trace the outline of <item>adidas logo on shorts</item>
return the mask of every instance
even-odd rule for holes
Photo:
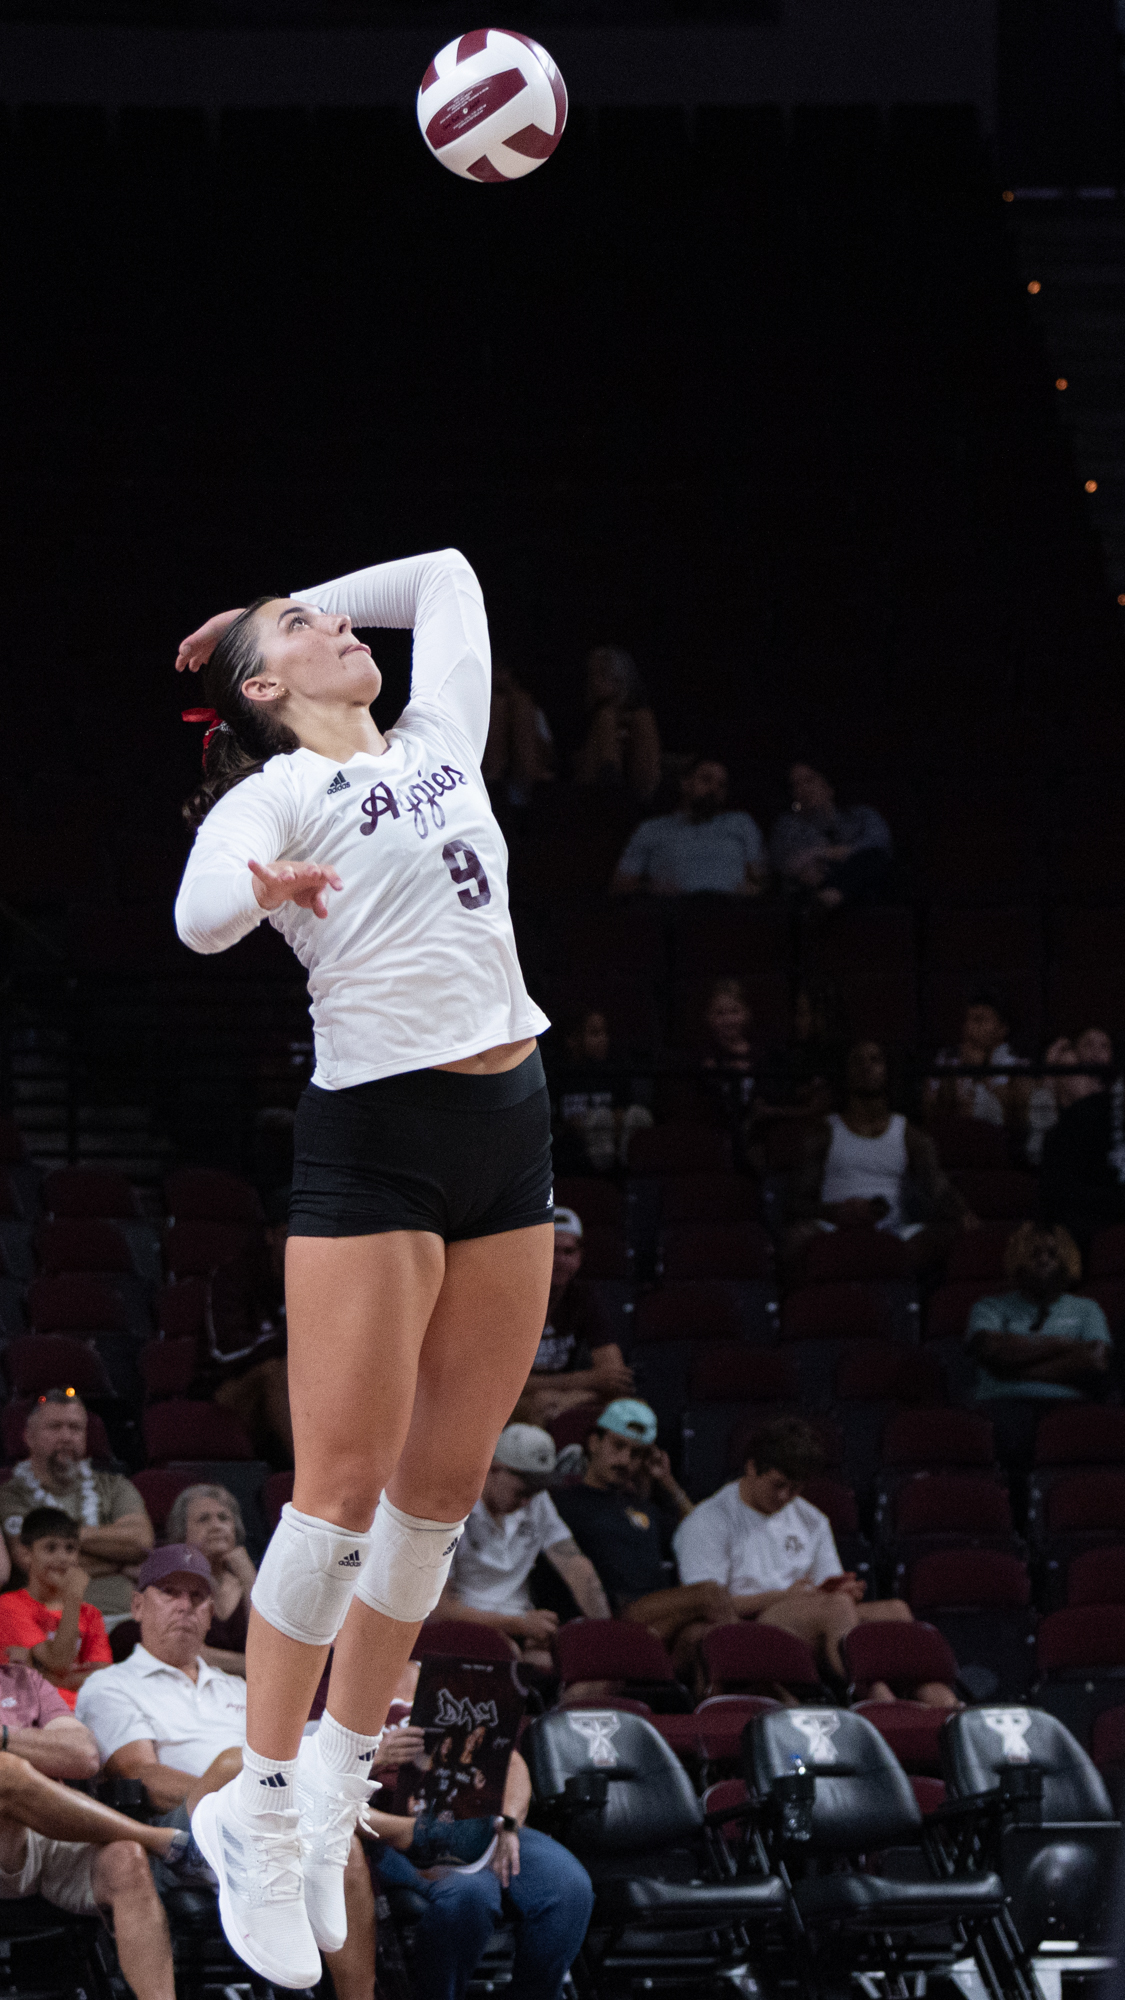
[[[329,787],[326,796],[333,796],[351,788],[350,783],[344,776],[342,772],[338,770],[336,775]]]
[[[337,1567],[358,1568],[362,1567],[362,1559],[360,1551],[356,1550],[339,1560]]]

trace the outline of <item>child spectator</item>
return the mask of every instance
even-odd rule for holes
[[[999,1126],[1021,1126],[1025,1121],[1029,1091],[1026,1079],[1003,1075],[943,1076],[939,1073],[954,1066],[996,1071],[1018,1071],[1027,1067],[1025,1059],[1016,1055],[1009,1043],[1010,1023],[1000,995],[990,989],[979,989],[968,998],[957,1047],[942,1049],[935,1059],[935,1074],[926,1081],[926,1108],[946,1115],[964,1117]]]
[[[1074,1294],[1082,1272],[1078,1246],[1066,1227],[1047,1228],[1028,1221],[1014,1231],[1004,1256],[1010,1291],[978,1300],[971,1309],[965,1342],[977,1365],[975,1396],[995,1426],[1001,1455],[1009,1462],[1029,1463],[1038,1419],[1046,1403],[1078,1399],[1103,1384],[1113,1348],[1105,1315],[1097,1302]]]
[[[80,1563],[78,1526],[64,1510],[42,1505],[25,1515],[16,1551],[28,1578],[26,1587],[0,1595],[0,1648],[6,1648],[9,1663],[31,1666],[55,1687],[70,1710],[76,1708],[77,1694],[90,1674],[111,1663],[112,1654],[101,1613],[83,1598],[90,1579]]]

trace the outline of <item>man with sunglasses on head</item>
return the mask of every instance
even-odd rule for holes
[[[673,1478],[667,1454],[656,1446],[657,1418],[650,1406],[635,1398],[618,1398],[605,1409],[586,1439],[587,1470],[580,1485],[556,1490],[553,1497],[557,1511],[596,1570],[617,1616],[653,1628],[669,1648],[676,1669],[693,1669],[700,1635],[712,1624],[731,1622],[737,1615],[726,1590],[716,1583],[677,1584],[670,1561],[673,1532],[692,1510],[692,1504]]]
[[[136,1574],[156,1540],[140,1491],[122,1474],[94,1469],[88,1455],[88,1418],[84,1403],[71,1389],[54,1388],[41,1395],[28,1414],[24,1432],[27,1454],[0,1489],[0,1520],[10,1552],[18,1565],[22,1519],[35,1508],[59,1508],[78,1524],[78,1558],[89,1579],[83,1596],[107,1619],[130,1615]]]

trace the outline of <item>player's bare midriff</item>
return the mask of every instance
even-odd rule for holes
[[[537,1045],[536,1038],[532,1037],[515,1042],[496,1046],[468,1057],[431,1067],[436,1069],[468,1074],[492,1074],[505,1072],[519,1066],[532,1052]]]

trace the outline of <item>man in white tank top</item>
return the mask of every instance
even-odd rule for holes
[[[943,1255],[955,1230],[976,1225],[976,1219],[941,1169],[931,1137],[889,1108],[887,1060],[879,1043],[861,1040],[849,1050],[846,1072],[846,1099],[842,1113],[831,1113],[810,1132],[804,1163],[793,1179],[789,1204],[790,1224],[782,1244],[786,1261],[796,1260],[817,1234],[827,1230],[872,1228],[897,1235],[907,1247],[911,1266],[919,1271]]]

